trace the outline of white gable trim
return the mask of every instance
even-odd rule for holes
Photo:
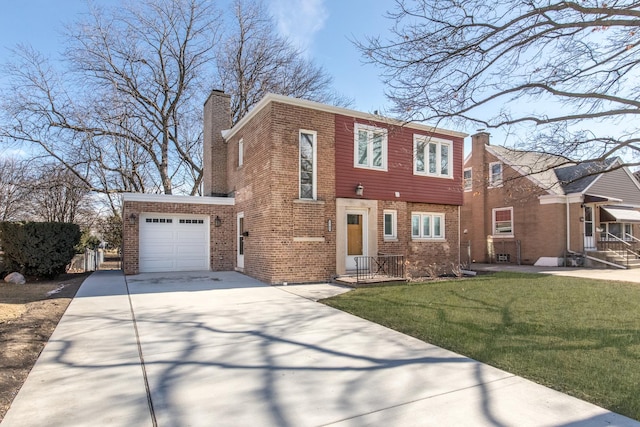
[[[485,149],[501,161],[501,162],[510,167],[522,176],[526,177],[533,183],[537,186],[545,190],[550,195],[554,195],[557,194],[549,188],[545,189],[545,185],[533,176],[533,175],[526,172],[521,168],[517,166],[510,163],[502,156],[489,145],[485,145]],[[552,188],[556,186],[555,183]]]
[[[543,195],[538,197],[541,205],[550,204],[557,204],[576,203],[582,203],[583,199],[583,193],[572,193],[567,195],[555,195],[551,194],[547,195]]]
[[[123,201],[140,202],[174,203],[187,204],[223,205],[230,206],[235,205],[235,198],[215,197],[193,196],[174,195],[156,194],[128,193],[123,193]]]

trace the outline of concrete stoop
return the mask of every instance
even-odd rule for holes
[[[613,251],[589,251],[586,255],[596,258],[630,269],[640,268],[640,259],[636,258],[627,260],[625,257],[618,253]],[[616,267],[607,266],[607,268],[614,268]]]

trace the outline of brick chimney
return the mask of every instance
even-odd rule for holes
[[[469,232],[472,243],[472,258],[477,260],[488,261],[487,246],[487,236],[492,234],[491,228],[492,224],[491,216],[491,212],[487,212],[488,203],[487,198],[488,168],[486,146],[490,145],[490,134],[484,131],[481,131],[471,136],[472,142],[471,165],[472,169],[473,191],[470,195],[471,209],[471,220]]]
[[[227,178],[227,146],[222,136],[221,132],[231,128],[230,100],[230,96],[219,90],[213,90],[204,104],[203,154],[203,196],[225,196],[228,194]]]

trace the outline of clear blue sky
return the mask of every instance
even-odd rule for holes
[[[354,109],[365,111],[383,110],[386,104],[383,94],[383,87],[374,68],[362,65],[359,53],[349,39],[363,39],[364,35],[386,30],[390,23],[382,16],[393,3],[383,0],[267,0],[266,3],[279,24],[279,30],[295,41],[308,52],[308,56],[324,67],[333,76],[336,89],[341,93],[355,100]],[[28,43],[41,52],[54,57],[63,50],[61,32],[65,23],[73,22],[82,13],[86,11],[86,2],[82,0],[0,0],[0,63],[4,63],[10,56],[9,49],[19,43]],[[118,0],[93,0],[99,4],[118,4]]]
[[[366,35],[384,35],[392,23],[384,15],[394,3],[388,0],[264,0],[278,24],[278,30],[293,40],[306,51],[308,56],[326,69],[333,76],[335,89],[340,93],[354,100],[353,109],[368,112],[378,110],[382,113],[390,107],[384,96],[384,87],[379,78],[379,69],[362,63],[361,56],[351,41],[355,39],[364,40]],[[19,43],[26,43],[54,59],[64,50],[62,33],[65,24],[71,23],[88,10],[86,0],[0,0],[0,65],[10,59],[10,49]],[[120,0],[92,0],[97,4],[119,4]],[[453,129],[467,133],[470,129]],[[230,0],[218,0],[222,5]]]

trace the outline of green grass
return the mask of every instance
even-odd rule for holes
[[[468,279],[361,289],[322,301],[326,304],[494,366],[633,418],[640,420],[640,284],[532,274],[499,273]]]

